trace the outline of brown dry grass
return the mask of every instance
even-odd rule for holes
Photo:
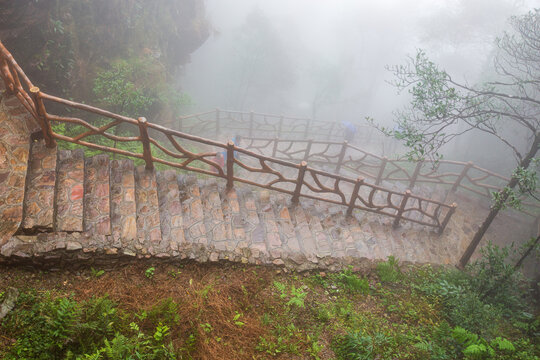
[[[67,296],[71,294],[75,300],[83,300],[107,295],[129,313],[139,313],[144,310],[148,311],[157,304],[169,298],[178,304],[179,323],[170,329],[174,346],[178,349],[184,346],[189,334],[195,334],[197,339],[196,349],[193,355],[195,359],[261,359],[266,357],[255,349],[261,336],[268,335],[269,330],[262,325],[260,319],[262,308],[273,300],[261,294],[271,285],[275,270],[263,267],[241,266],[228,264],[210,265],[187,264],[181,267],[164,264],[137,263],[106,272],[103,276],[96,278],[89,269],[78,272],[68,272],[46,273],[35,270],[0,267],[0,291],[11,285],[20,289],[33,288],[37,290],[50,291],[59,296]],[[150,280],[144,273],[149,266],[155,266],[155,274]],[[211,324],[212,331],[206,331],[200,324]],[[233,320],[236,314],[241,314],[238,319],[243,325],[236,324]],[[143,327],[151,325],[143,322]]]

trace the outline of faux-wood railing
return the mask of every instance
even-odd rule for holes
[[[469,162],[441,160],[435,164],[430,161],[411,162],[407,160],[397,160],[371,153],[353,144],[343,141],[346,130],[342,124],[281,115],[215,109],[207,112],[178,117],[174,125],[180,130],[193,134],[212,134],[217,138],[225,134],[242,136],[242,147],[260,154],[288,161],[307,161],[311,164],[323,166],[333,173],[356,177],[360,176],[378,185],[385,181],[400,182],[412,190],[416,184],[442,185],[452,192],[460,190],[491,200],[492,194],[509,182],[509,178]],[[522,212],[536,218],[540,212],[540,203],[523,201]],[[356,123],[357,130],[374,130]],[[254,136],[257,134],[265,134],[264,138]]]
[[[355,208],[393,218],[394,227],[404,220],[435,228],[441,233],[447,225],[456,208],[456,204],[451,205],[414,195],[409,190],[402,192],[390,190],[375,184],[369,184],[361,177],[353,179],[319,170],[308,166],[306,161],[295,163],[258,154],[238,146],[231,141],[224,143],[192,135],[151,123],[142,117],[135,119],[83,104],[71,101],[44,93],[34,86],[6,48],[0,42],[0,72],[8,92],[16,96],[40,126],[47,146],[54,147],[57,140],[65,141],[98,150],[144,160],[147,169],[153,169],[155,163],[167,165],[179,169],[200,173],[225,179],[227,183],[227,188],[232,188],[235,182],[244,183],[284,193],[291,195],[291,202],[296,205],[301,197],[313,199],[344,206],[350,216]],[[78,117],[69,117],[49,114],[44,102],[52,102],[74,110],[88,113],[113,120],[102,126],[98,127]],[[54,132],[51,123],[64,123],[78,125],[88,129],[72,137]],[[131,151],[92,142],[97,136],[118,143],[134,143],[142,146],[142,151]],[[124,126],[123,132],[130,132],[139,136],[120,136],[110,130],[120,125]],[[192,145],[212,147],[218,151],[196,152],[189,150]],[[270,179],[263,181],[259,175],[258,181],[242,175],[246,173],[266,174]],[[218,153],[226,154],[226,163],[223,169],[216,160]]]
[[[335,173],[363,177],[378,185],[385,181],[392,182],[400,182],[411,190],[418,184],[441,185],[451,192],[455,192],[459,189],[490,199],[492,192],[500,190],[511,179],[478,166],[471,162],[466,162],[447,160],[440,160],[435,164],[430,161],[411,162],[406,160],[395,160],[373,154],[347,142],[336,142],[321,140],[293,140],[258,138],[243,138],[242,145],[246,149],[265,154],[269,154],[273,157],[289,161],[296,161],[303,160],[326,168]],[[540,212],[540,203],[534,202],[522,201],[523,207],[520,211],[536,218]]]

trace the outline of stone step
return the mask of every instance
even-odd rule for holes
[[[232,240],[236,246],[241,242],[246,242],[246,232],[244,227],[245,221],[242,216],[240,209],[239,197],[236,189],[234,188],[227,191],[223,191],[221,196],[223,200],[222,206],[225,221],[232,234]],[[247,242],[245,245],[247,246]]]
[[[310,261],[316,260],[317,246],[315,238],[311,231],[306,213],[303,208],[302,202],[291,209],[292,212],[293,222],[296,226],[295,227],[296,233],[299,240],[300,245],[303,252]]]
[[[353,256],[368,258],[373,258],[373,250],[372,250],[374,239],[371,233],[362,229],[368,225],[363,224],[354,217],[344,219],[343,225],[344,233],[343,237],[345,242],[345,246],[347,254],[354,254]]]
[[[260,256],[256,256],[261,253],[266,256],[268,253],[266,245],[266,236],[265,229],[259,218],[257,206],[254,195],[251,191],[247,191],[242,195],[241,212],[245,221],[245,228],[247,244],[256,258]]]
[[[135,192],[137,221],[137,236],[139,243],[139,250],[143,253],[147,252],[151,255],[162,255],[167,251],[167,247],[162,240],[159,209],[159,204],[157,190],[156,174],[154,170],[147,170],[143,165],[135,167]]]
[[[370,243],[375,259],[386,259],[389,255],[394,255],[394,247],[392,241],[391,242],[392,237],[393,227],[391,223],[385,224],[381,224],[380,222],[374,221],[369,224],[367,231],[372,235],[375,240],[373,244]],[[400,249],[395,249],[395,250],[400,251]],[[364,226],[364,232],[366,229]]]
[[[288,205],[288,196],[280,193],[277,197],[276,204],[274,208],[278,225],[280,230],[281,239],[283,248],[286,253],[294,255],[296,254],[300,254],[301,252],[300,244],[295,231]]]
[[[18,231],[23,220],[23,214],[25,190],[25,181],[27,174],[29,163],[29,156],[31,145],[31,141],[25,119],[31,115],[12,115],[10,107],[7,103],[19,100],[17,98],[0,91],[0,220],[0,248],[15,233]],[[15,102],[14,105],[20,109],[23,106]],[[0,81],[0,86],[3,86],[3,81]]]
[[[112,238],[114,246],[120,246],[125,249],[129,249],[131,252],[135,252],[135,246],[137,238],[137,227],[136,218],[137,210],[135,192],[135,183],[134,164],[132,160],[124,159],[120,160],[113,160],[111,163],[111,212]]]
[[[56,218],[55,231],[62,232],[80,232],[84,231],[84,223],[83,225],[84,216],[83,212],[84,208],[84,153],[83,149],[77,149],[75,150],[60,150],[58,153],[58,166],[56,200]]]
[[[270,201],[270,193],[268,190],[258,191],[260,208],[259,209],[259,217],[265,230],[266,246],[272,259],[282,258],[282,243],[279,229],[274,212],[273,205]]]
[[[214,246],[216,250],[225,251],[234,251],[234,245],[230,240],[232,237],[230,230],[226,225],[222,208],[222,203],[217,184],[211,180],[201,188],[201,196],[203,207],[204,219],[209,245]]]
[[[161,226],[162,240],[168,243],[172,254],[177,255],[180,250],[185,247],[186,243],[184,232],[184,223],[182,211],[182,205],[180,201],[180,193],[177,172],[174,170],[168,170],[157,173],[157,180],[158,192]]]
[[[56,185],[57,148],[47,148],[43,139],[32,142],[29,159],[30,165],[28,170],[23,212],[22,229],[28,231],[53,231],[54,213],[55,185]]]
[[[344,240],[342,236],[342,229],[343,227],[342,222],[346,219],[342,211],[333,214],[328,211],[321,215],[321,223],[325,232],[329,235],[332,246],[332,256],[340,258],[345,256],[346,252],[346,246]]]
[[[111,235],[110,208],[110,161],[107,154],[101,154],[85,160],[84,204],[84,219],[85,231],[90,234],[101,235]]]
[[[181,189],[181,198],[184,227],[184,232],[186,241],[191,244],[208,245],[207,231],[204,222],[204,211],[201,199],[200,191],[196,176],[189,176],[184,179]]]
[[[309,226],[314,237],[316,242],[317,251],[317,255],[322,258],[323,257],[332,256],[332,246],[330,237],[323,228],[320,220],[318,214],[307,213],[307,218]]]
[[[339,233],[336,237],[339,237],[340,241],[340,245],[336,247],[336,254],[340,254],[340,251],[343,250],[344,254],[343,256],[356,257],[359,253],[353,236],[350,229],[348,228],[347,223],[349,221],[355,221],[350,218],[342,218],[340,226],[336,227],[336,231]]]

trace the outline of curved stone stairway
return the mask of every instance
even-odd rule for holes
[[[27,180],[24,198],[22,223],[16,235],[10,238],[0,249],[3,261],[27,259],[35,263],[89,260],[98,256],[174,258],[217,261],[223,259],[248,263],[271,263],[303,269],[315,267],[331,267],[361,259],[383,259],[393,254],[403,260],[414,262],[451,263],[459,252],[457,243],[448,243],[448,235],[438,236],[434,231],[418,226],[405,224],[396,230],[378,216],[359,212],[351,218],[344,217],[345,208],[320,202],[302,200],[297,207],[290,206],[288,195],[237,185],[228,193],[222,179],[200,178],[170,170],[149,172],[129,159],[113,160],[106,154],[85,158],[82,149],[68,150],[47,149],[42,139],[31,143]]]
[[[403,261],[443,264],[455,263],[474,230],[473,226],[482,216],[472,207],[460,205],[443,234],[422,226],[404,222],[396,230],[391,225],[393,219],[356,210],[352,217],[345,217],[346,208],[323,202],[301,199],[299,206],[291,207],[289,195],[238,184],[229,192],[225,191],[225,182],[220,179],[200,177],[172,170],[148,171],[128,159],[113,159],[106,154],[86,158],[82,149],[72,150],[48,149],[42,140],[29,140],[36,126],[15,97],[7,97],[4,92],[0,101],[0,263],[26,263],[56,267],[63,263],[98,264],[120,263],[135,258],[193,259],[200,262],[225,259],[245,263],[282,265],[300,270],[314,268],[337,269],[347,264],[362,264],[394,255]],[[443,197],[443,192],[431,191],[424,195],[421,188],[414,190],[422,195]]]

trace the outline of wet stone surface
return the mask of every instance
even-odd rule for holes
[[[21,118],[25,113],[16,109],[17,101],[2,97],[0,106],[0,263],[19,263],[57,268],[63,264],[88,265],[117,265],[137,259],[158,259],[162,261],[195,261],[202,262],[231,261],[243,263],[272,265],[300,271],[318,268],[337,270],[347,265],[368,269],[377,260],[383,260],[392,254],[403,262],[446,264],[455,264],[476,229],[475,225],[485,216],[485,211],[479,211],[478,203],[457,197],[447,199],[461,204],[442,235],[431,229],[402,221],[396,229],[392,225],[392,219],[356,209],[351,217],[345,217],[345,207],[334,204],[302,199],[297,206],[290,205],[290,196],[237,184],[234,189],[226,192],[225,181],[185,175],[172,170],[157,172],[134,166],[132,160],[111,160],[107,154],[84,159],[81,151],[58,151],[46,148],[42,140],[34,142],[31,154],[27,120]],[[507,220],[502,220],[485,238],[498,240],[512,236]],[[425,197],[433,196],[428,189],[414,188]],[[15,234],[21,223],[30,231]],[[521,237],[527,238],[525,223],[519,233]],[[250,179],[255,182],[261,175],[255,172]],[[375,201],[383,201],[378,194],[374,194]]]
[[[25,112],[18,111],[22,106],[15,97],[7,95],[4,90],[3,81],[0,81],[0,220],[0,246],[10,238],[17,230],[22,221],[23,213],[24,190],[30,147],[30,136],[31,130],[26,124],[31,122],[30,115]],[[19,113],[14,116],[13,112]]]
[[[22,228],[26,230],[32,230],[37,229],[44,230],[53,228],[54,216],[54,204],[56,177],[57,153],[57,148],[48,148],[43,140],[37,140],[32,143],[25,194],[24,205],[24,216],[22,224]]]
[[[110,212],[110,161],[108,155],[104,154],[86,159],[85,168],[84,197],[84,222],[86,232],[98,235],[111,235]]]
[[[111,163],[111,215],[112,235],[113,245],[118,248],[123,247],[129,249],[133,249],[134,242],[137,238],[136,210],[134,165],[132,160],[113,160]]]
[[[84,187],[84,153],[82,149],[72,150],[60,150],[58,153],[58,173],[56,197],[57,210],[55,231],[64,232],[76,231],[81,232],[84,230],[83,225],[83,209]]]

